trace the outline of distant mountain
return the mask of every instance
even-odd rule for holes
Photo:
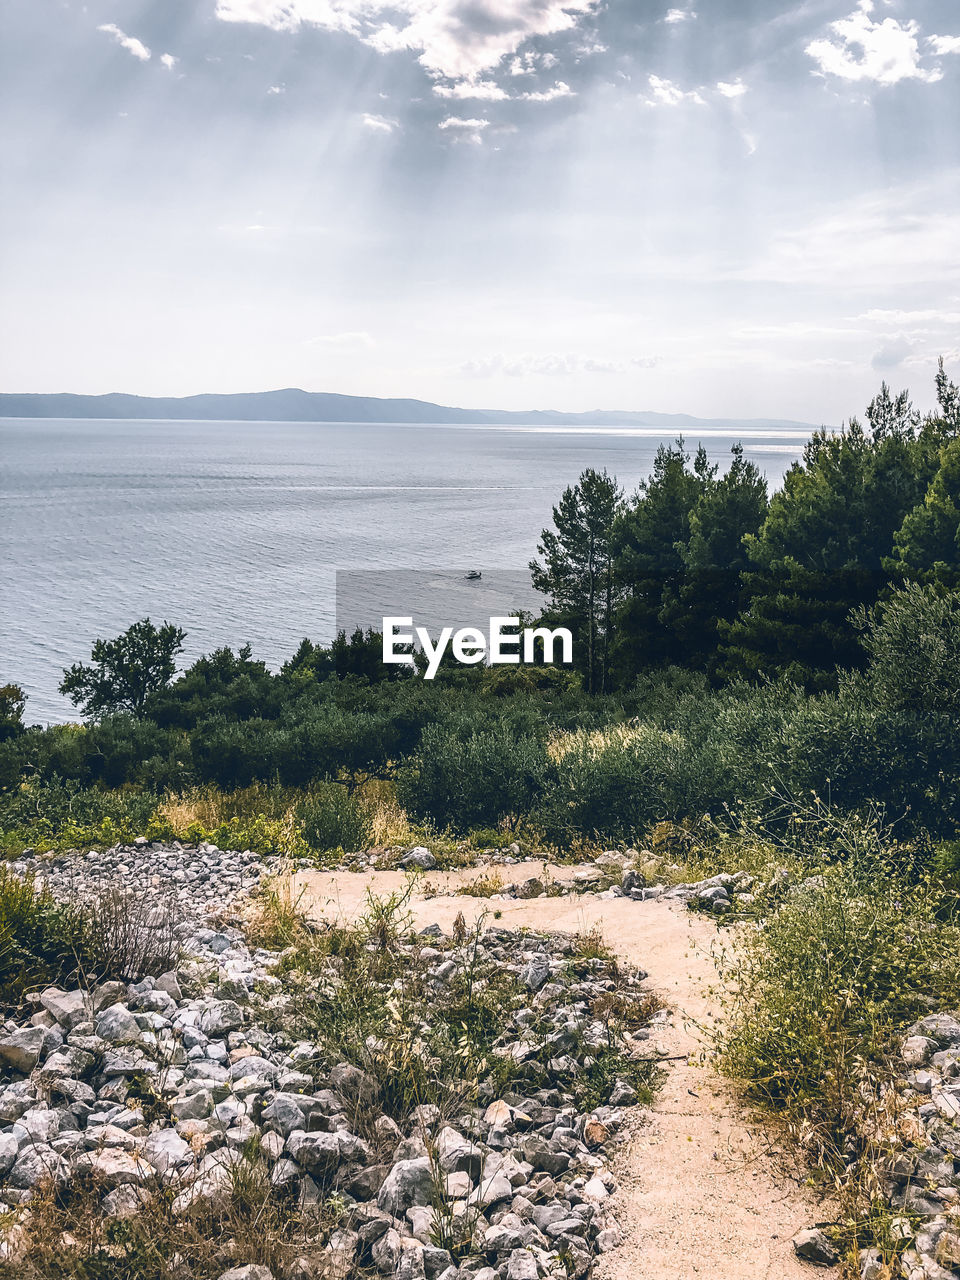
[[[812,424],[774,419],[703,419],[684,414],[598,410],[593,412],[471,410],[441,406],[413,399],[384,399],[287,389],[267,392],[228,394],[206,394],[184,397],[143,397],[119,393],[97,396],[66,394],[0,394],[0,418],[71,418],[222,421],[390,423],[521,425],[661,426],[673,429],[688,427],[736,427],[813,429]]]

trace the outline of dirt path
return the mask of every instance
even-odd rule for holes
[[[615,1204],[626,1238],[623,1246],[600,1260],[598,1280],[809,1280],[818,1273],[796,1261],[790,1240],[794,1233],[825,1215],[797,1183],[784,1176],[762,1149],[726,1083],[692,1058],[671,1064],[668,1077],[646,1123],[638,1126],[616,1163],[621,1185]],[[600,925],[606,943],[623,958],[644,968],[676,1014],[657,1037],[669,1055],[696,1055],[702,1046],[694,1025],[710,1018],[710,1004],[706,989],[716,976],[711,951],[719,938],[714,924],[672,903],[602,900],[591,894],[557,898],[492,902],[467,896],[424,897],[417,893],[409,903],[417,927],[436,922],[448,931],[459,912],[470,923],[485,911],[500,910],[503,925],[575,932]],[[363,912],[368,890],[379,896],[405,888],[403,873],[339,874],[312,872],[296,876],[294,891],[301,908],[314,917],[354,919]],[[431,886],[444,892],[479,874],[476,870],[427,876]],[[502,869],[503,879],[525,879],[537,870],[530,866]],[[570,878],[574,869],[562,868],[563,878]]]

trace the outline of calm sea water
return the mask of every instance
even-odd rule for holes
[[[341,578],[341,618],[336,618],[336,572],[417,570],[432,590],[429,608],[446,589],[459,600],[465,569],[481,569],[484,591],[502,590],[518,607],[530,602],[523,572],[560,493],[587,466],[609,469],[630,493],[649,472],[657,445],[671,436],[658,428],[609,429],[358,424],[210,423],[0,419],[0,537],[5,563],[0,610],[0,683],[18,682],[28,694],[27,719],[32,723],[67,721],[77,714],[56,690],[64,666],[87,657],[94,638],[114,636],[139,617],[174,621],[187,630],[185,662],[220,645],[253,644],[254,654],[276,668],[305,636],[328,642],[351,605],[350,592],[363,577]],[[737,438],[774,486],[803,448],[805,433],[690,430],[686,438],[691,450],[702,442],[713,459],[723,463]]]

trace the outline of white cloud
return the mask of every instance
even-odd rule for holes
[[[493,81],[486,80],[478,81],[463,81],[450,85],[435,84],[433,88],[434,95],[443,98],[465,100],[485,100],[496,101],[508,99],[510,95]]]
[[[270,96],[278,96],[285,93],[285,84],[270,85],[266,93]]]
[[[437,125],[440,130],[451,130],[458,141],[468,142],[474,145],[480,145],[483,140],[483,131],[489,127],[490,121],[485,118],[465,118],[453,116],[448,116]]]
[[[447,99],[501,101],[507,100],[537,102],[548,102],[560,98],[577,96],[569,85],[562,81],[557,81],[550,89],[539,91],[528,91],[513,95],[491,80],[463,81],[452,84],[434,84],[433,92],[436,96]]]
[[[594,11],[597,0],[218,0],[215,16],[225,21],[256,23],[280,31],[292,31],[304,24],[350,33],[383,53],[403,49],[416,51],[423,66],[452,80],[474,80],[517,52],[528,39],[574,30],[582,18]]]
[[[704,98],[697,90],[683,91],[674,82],[651,74],[648,81],[654,97],[645,100],[647,106],[678,106],[685,102],[689,102],[698,105],[706,105]]]
[[[577,96],[569,85],[562,81],[557,81],[550,89],[543,91],[536,91],[526,92],[520,95],[521,100],[535,102],[547,102],[562,98],[567,98]]]
[[[886,325],[898,325],[924,323],[934,323],[946,325],[960,325],[960,312],[955,312],[933,309],[904,310],[900,309],[879,309],[875,308],[861,314],[856,319],[879,323]]]
[[[942,78],[943,71],[938,65],[923,66],[918,23],[912,20],[902,22],[890,17],[876,23],[870,16],[874,9],[874,0],[860,0],[858,8],[847,17],[829,25],[833,36],[817,39],[806,47],[806,52],[816,63],[819,70],[813,74],[838,77],[850,81],[871,81],[881,85],[892,85],[911,78],[931,84]],[[943,40],[949,44],[951,37],[932,37],[934,41]],[[938,53],[955,51],[950,48],[936,48]]]
[[[695,20],[698,15],[695,11],[671,8],[664,17],[663,21],[668,24],[676,24],[691,20]]]
[[[398,127],[398,121],[394,119],[385,117],[381,115],[369,113],[363,113],[361,116],[361,121],[364,126],[371,130],[389,133],[394,132]]]
[[[934,53],[939,55],[956,54],[960,54],[960,35],[956,36],[935,36],[929,37],[928,41]]]
[[[149,61],[152,55],[150,50],[139,39],[126,35],[116,24],[108,23],[99,25],[98,30],[111,36],[119,46],[141,61]]]
[[[738,79],[735,83],[721,81],[717,82],[716,87],[717,91],[723,96],[729,99],[735,99],[741,97],[748,92],[748,88],[743,82]]]
[[[179,60],[175,56],[168,53],[164,53],[160,57],[159,61],[164,68],[168,70],[173,70]]]

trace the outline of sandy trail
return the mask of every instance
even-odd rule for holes
[[[695,1060],[702,1044],[695,1027],[710,1020],[708,988],[717,976],[710,950],[720,944],[712,922],[672,903],[601,900],[590,893],[560,898],[496,901],[463,896],[424,897],[417,891],[408,903],[417,928],[435,922],[448,931],[460,912],[469,924],[484,912],[501,911],[503,926],[578,932],[600,925],[606,944],[625,959],[645,969],[675,1014],[656,1038],[669,1055],[693,1055],[673,1064],[646,1123],[638,1125],[615,1161],[621,1186],[614,1205],[626,1237],[623,1246],[599,1260],[599,1280],[807,1280],[817,1273],[796,1260],[790,1240],[797,1231],[824,1217],[823,1208],[764,1153],[762,1136],[751,1129],[728,1084]],[[406,888],[409,879],[398,871],[366,874],[306,872],[295,877],[294,893],[301,909],[315,918],[354,920],[364,911],[368,891],[380,896]],[[483,872],[472,870],[426,876],[427,883],[442,894]],[[530,865],[499,869],[504,881],[525,879],[538,870]],[[575,868],[555,868],[555,878],[570,879]]]

